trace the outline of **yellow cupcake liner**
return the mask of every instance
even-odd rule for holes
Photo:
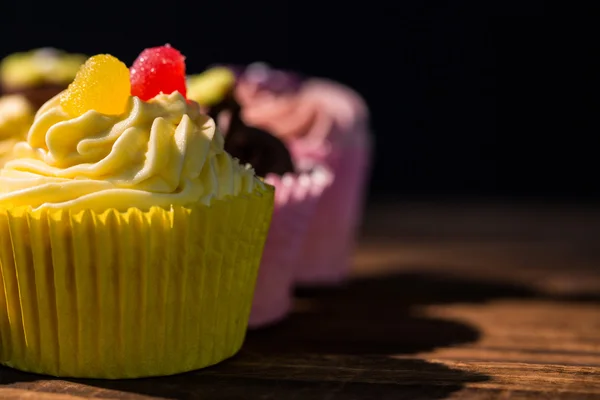
[[[86,211],[75,213],[60,210],[0,209],[0,363],[20,370],[63,377],[107,378],[112,379],[168,375],[206,367],[234,355],[243,343],[252,301],[257,273],[273,209],[273,189],[269,187],[251,194],[213,201],[210,206],[198,205],[165,209],[156,207],[146,211],[131,209],[125,212],[111,210],[101,213]]]

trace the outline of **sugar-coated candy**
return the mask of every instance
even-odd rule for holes
[[[80,68],[74,80],[62,94],[60,100],[61,107],[70,115],[76,117],[81,115],[90,110],[94,110],[102,114],[117,115],[125,112],[131,90],[130,85],[129,70],[125,64],[112,55],[100,54],[89,58]]]
[[[137,58],[131,68],[131,94],[145,101],[149,100],[161,93],[170,94],[177,91],[185,97],[186,91],[185,58],[179,51],[167,44],[168,45],[145,49]]]

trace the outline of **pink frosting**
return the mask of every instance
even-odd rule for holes
[[[250,80],[240,79],[235,94],[238,101],[242,106],[242,116],[247,124],[255,126],[268,131],[276,135],[293,146],[298,145],[298,141],[302,142],[302,146],[320,149],[330,145],[335,146],[350,142],[353,133],[366,131],[362,127],[367,126],[369,114],[366,105],[360,96],[352,90],[340,84],[328,80],[315,78],[306,80],[297,92],[276,93],[263,89],[257,84]]]

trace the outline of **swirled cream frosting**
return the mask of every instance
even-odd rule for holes
[[[153,206],[187,205],[197,202],[209,204],[211,199],[252,192],[257,185],[263,185],[249,166],[243,166],[223,150],[223,138],[209,117],[200,113],[197,103],[188,101],[176,91],[169,95],[161,94],[146,102],[130,95],[125,112],[119,115],[108,115],[92,110],[75,117],[70,116],[60,105],[60,94],[47,102],[38,112],[26,140],[17,144],[14,149],[15,159],[8,162],[0,172],[0,207],[64,208],[73,211],[87,209],[101,211],[110,208],[122,210],[132,207],[147,209]]]
[[[236,98],[242,107],[242,117],[249,124],[269,131],[285,140],[300,139],[318,144],[325,141],[344,142],[348,140],[347,133],[357,131],[356,127],[366,125],[368,120],[368,111],[364,102],[356,92],[342,85],[331,81],[315,78],[305,80],[298,90],[272,90],[261,81],[268,80],[270,75],[276,73],[266,69],[256,78],[251,71],[242,77],[237,84],[235,94]]]
[[[8,95],[0,97],[0,167],[11,157],[12,151],[15,144],[24,139],[33,120],[34,112],[31,106],[25,97],[20,95]]]

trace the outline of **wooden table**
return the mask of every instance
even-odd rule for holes
[[[355,280],[342,288],[299,292],[294,316],[278,326],[250,333],[241,354],[215,367],[173,377],[124,381],[62,380],[28,374],[5,368],[0,368],[0,399],[76,399],[92,397],[118,399],[330,399],[600,399],[600,208],[523,205],[512,206],[489,204],[380,204],[369,211],[355,265]]]

